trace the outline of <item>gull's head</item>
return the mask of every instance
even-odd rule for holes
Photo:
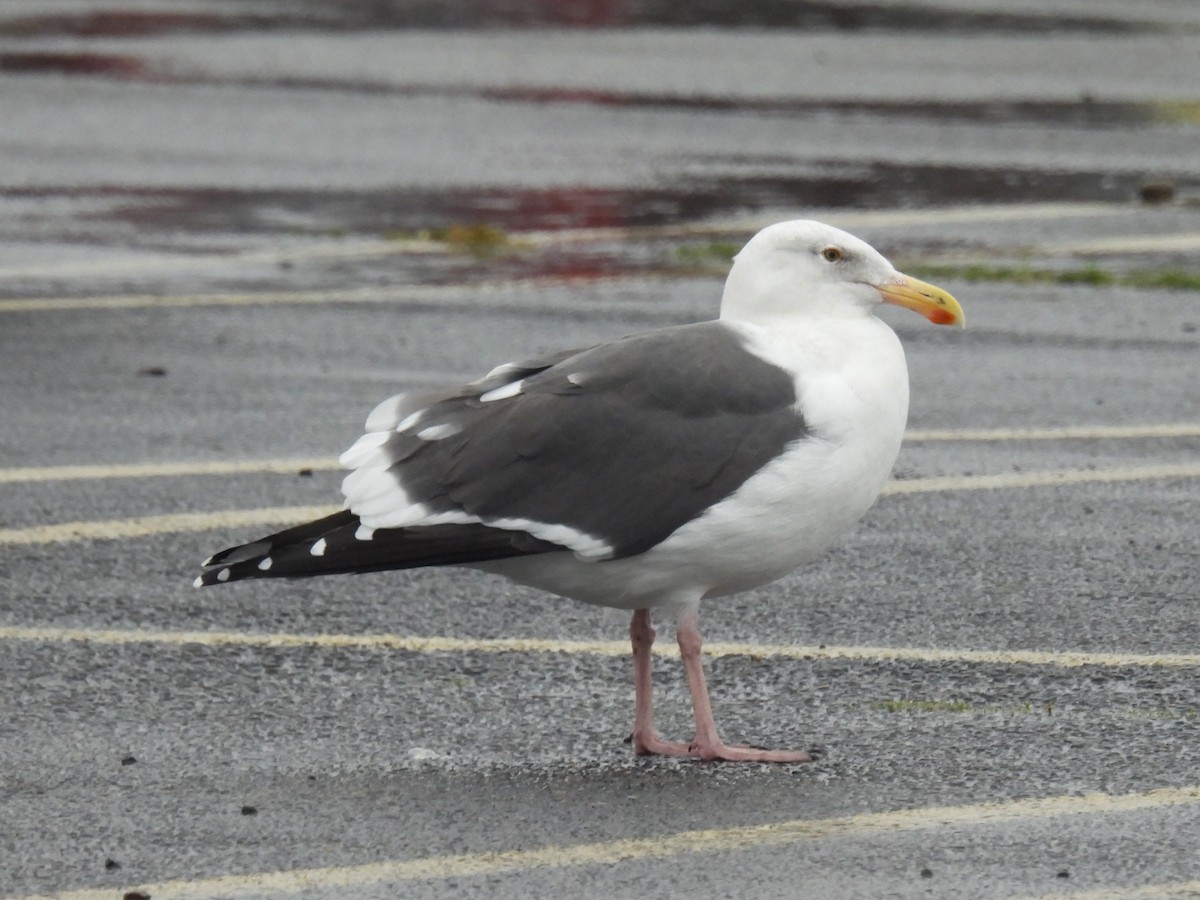
[[[897,271],[888,260],[867,243],[839,229],[811,220],[795,220],[772,225],[757,233],[736,256],[725,286],[720,316],[764,323],[773,320],[812,317],[839,317],[870,314],[884,301],[916,311],[936,324],[964,326],[965,316],[956,299],[944,290]]]

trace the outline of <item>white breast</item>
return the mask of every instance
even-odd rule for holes
[[[651,553],[702,557],[712,583],[704,596],[719,596],[766,583],[819,555],[861,518],[877,498],[889,476],[900,447],[907,418],[908,396],[907,370],[901,344],[887,324],[871,317],[839,322],[820,333],[784,340],[761,332],[754,351],[793,372],[800,408],[811,432],[748,481],[737,492],[679,530]],[[697,551],[706,543],[711,549],[707,557]]]
[[[745,482],[738,491],[683,526],[657,546],[639,556],[599,563],[583,562],[566,553],[498,561],[479,566],[519,581],[583,601],[624,608],[688,604],[766,584],[822,553],[870,508],[885,484],[899,450],[907,417],[908,395],[907,370],[900,342],[886,324],[872,316],[831,322],[818,332],[810,328],[800,335],[784,335],[741,324],[752,351],[793,374],[798,399],[810,433]]]

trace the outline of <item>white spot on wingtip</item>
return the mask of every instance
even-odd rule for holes
[[[567,375],[567,381],[571,384],[577,386],[583,386],[586,380],[586,376],[582,373],[571,373]]]
[[[437,441],[457,434],[463,430],[460,425],[448,423],[443,423],[424,428],[416,434],[419,439],[427,441]]]
[[[502,377],[506,377],[521,371],[521,367],[515,363],[510,362],[499,365],[490,370],[479,382],[487,382]]]
[[[268,556],[262,559],[258,564],[258,569],[262,571],[267,571],[271,568],[273,563],[272,558]]]
[[[201,564],[201,566],[206,567],[211,566],[214,560],[214,556],[210,556],[204,560]]]
[[[364,525],[360,525],[355,532],[355,539],[363,541],[368,541],[372,539],[375,529]]]
[[[523,385],[523,380],[518,380],[510,383],[484,393],[480,395],[479,401],[485,403],[492,402],[517,396],[521,393]]]
[[[326,542],[325,538],[322,538],[313,544],[310,550],[311,555],[316,556],[323,556],[326,549]]]
[[[197,576],[193,583],[193,588],[200,588],[204,586],[203,576]]]
[[[216,579],[221,582],[225,582],[229,580],[231,572],[229,568],[222,568],[217,574]]]

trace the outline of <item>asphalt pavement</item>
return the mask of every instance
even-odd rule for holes
[[[6,3],[0,18],[0,890],[2,898],[442,897],[1035,898],[1200,897],[1200,293],[1200,21],[1190,3],[1016,3],[1004,15],[976,2],[761,4],[683,14],[652,4],[351,5],[147,0],[100,12],[85,2]],[[817,762],[793,766],[705,764],[631,756],[632,693],[624,614],[572,603],[469,571],[437,570],[192,589],[205,555],[339,503],[336,459],[376,402],[401,389],[478,376],[499,362],[716,314],[728,254],[764,223],[802,215],[844,226],[962,301],[969,328],[953,333],[897,309],[887,316],[906,345],[912,382],[911,429],[887,492],[856,530],[821,560],[765,588],[709,604],[702,614],[716,717],[728,739],[819,750]],[[655,660],[661,731],[684,738],[691,720],[677,657]]]

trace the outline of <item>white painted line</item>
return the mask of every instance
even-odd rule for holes
[[[757,825],[678,832],[647,837],[531,849],[460,854],[350,866],[301,869],[172,881],[117,889],[86,889],[53,894],[55,900],[111,900],[125,890],[173,900],[245,897],[395,886],[416,880],[435,881],[512,873],[524,873],[584,866],[609,866],[702,853],[733,853],[767,846],[784,846],[808,841],[886,839],[898,833],[984,828],[1066,817],[1112,815],[1200,804],[1200,786],[1187,786],[1120,795],[1096,793],[1013,800],[969,805],[905,809],[812,820],[801,819]],[[9,898],[9,900],[50,900],[49,896]]]
[[[549,276],[430,285],[402,285],[372,288],[171,295],[151,294],[0,299],[0,313],[25,313],[51,311],[116,310],[153,308],[230,307],[285,305],[378,304],[431,304],[440,309],[543,311],[547,308],[546,298],[530,291],[594,284],[644,284],[651,281],[694,279],[714,280],[718,276],[690,271],[683,273],[621,273],[580,276]],[[605,300],[606,309],[648,310],[654,307],[641,297],[611,296]],[[716,297],[711,308],[716,312]]]
[[[0,279],[78,278],[164,270],[181,271],[251,264],[277,265],[281,263],[309,259],[346,259],[379,257],[406,254],[442,254],[451,251],[447,244],[437,241],[413,239],[358,241],[348,240],[313,242],[298,246],[247,250],[242,252],[152,256],[145,254],[110,255],[100,259],[48,265],[0,267]]]
[[[1035,248],[1039,254],[1062,253],[1086,256],[1116,254],[1159,253],[1191,251],[1200,249],[1200,232],[1140,235],[1127,235],[1110,238],[1062,242],[1039,245]]]
[[[329,649],[391,650],[423,654],[477,652],[485,653],[556,654],[625,657],[630,653],[628,641],[580,641],[528,638],[465,638],[407,636],[390,634],[305,634],[204,631],[169,631],[10,626],[0,626],[0,640],[54,643],[86,643],[101,646],[140,644],[265,647],[269,648],[314,647]],[[1155,654],[1097,653],[1077,651],[980,650],[907,647],[776,645],[713,641],[704,645],[707,657],[743,657],[759,660],[846,660],[870,662],[960,662],[983,665],[1025,665],[1070,668],[1083,666],[1185,668],[1200,667],[1200,654]],[[665,642],[655,647],[655,654],[665,658],[678,657],[678,649]]]
[[[301,507],[277,507],[197,513],[154,515],[126,519],[94,520],[0,529],[0,545],[33,545],[73,541],[144,537],[161,534],[194,532],[230,528],[293,525],[334,513],[339,506],[305,506]],[[890,481],[883,489],[884,496],[975,490],[993,490],[1171,479],[1200,478],[1200,462],[1110,469],[1056,470],[988,475],[932,477]]]
[[[285,291],[180,295],[137,294],[86,297],[10,299],[0,301],[0,312],[30,312],[72,310],[116,310],[146,308],[222,307],[354,303],[444,302],[452,295],[457,296],[476,289],[497,288],[532,283],[513,281],[453,286],[405,286],[313,291]]]
[[[1129,215],[1137,209],[1128,205],[1093,202],[1051,202],[1043,203],[956,206],[919,210],[887,210],[868,212],[841,212],[833,211],[828,214],[831,223],[839,222],[851,227],[897,226],[927,224],[959,224],[971,222],[990,223],[1021,221],[1042,221],[1066,218],[1121,217]]]

